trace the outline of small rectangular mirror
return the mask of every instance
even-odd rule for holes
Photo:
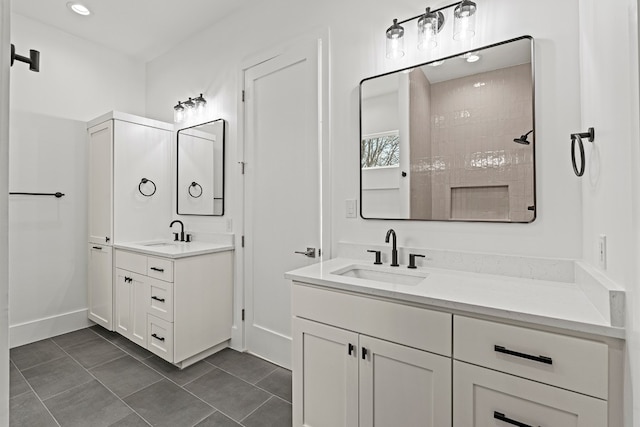
[[[224,215],[224,167],[225,145],[225,122],[222,118],[209,122],[179,130],[177,134],[177,214],[182,215],[220,216]]]
[[[390,73],[365,79],[360,83],[360,214],[365,219],[398,219],[456,221],[531,222],[536,218],[535,187],[535,152],[533,39],[527,35],[515,39]]]

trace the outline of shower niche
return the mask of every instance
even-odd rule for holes
[[[396,219],[449,221],[532,222],[536,216],[535,171],[534,70],[532,37],[525,36],[398,71],[364,79],[360,84],[360,213],[364,219]]]

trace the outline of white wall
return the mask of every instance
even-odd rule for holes
[[[86,218],[86,121],[113,109],[144,116],[145,82],[145,67],[143,63],[22,16],[12,14],[11,38],[19,54],[26,55],[31,48],[41,52],[40,73],[30,72],[25,64],[16,63],[12,70],[11,93],[10,191],[39,192],[61,191],[66,194],[62,199],[35,197],[11,196],[9,222],[10,260],[9,283],[9,321],[11,330],[10,343],[12,347],[78,328],[86,324],[86,241],[87,237]]]
[[[10,0],[0,0],[0,95],[0,122],[0,194],[4,195],[0,199],[0,425],[9,425],[9,372],[8,317],[8,200],[6,196],[8,189],[8,170],[9,110],[10,40]]]
[[[638,167],[640,160],[639,136],[638,16],[637,0],[617,1],[615,7],[601,8],[602,3],[594,0],[579,0],[580,28],[582,119],[581,132],[592,126],[596,132],[594,145],[586,141],[587,171],[581,180],[583,200],[583,258],[599,269],[598,237],[605,234],[607,239],[607,265],[603,273],[627,289],[627,364],[625,373],[627,394],[626,409],[628,421],[633,417],[640,425],[640,321],[640,263],[638,263],[640,230],[640,171]],[[602,28],[605,21],[613,24]]]
[[[416,0],[380,4],[374,9],[364,0],[345,2],[330,0],[323,2],[280,0],[260,5],[230,17],[185,42],[165,55],[149,63],[147,69],[147,112],[150,117],[162,120],[171,120],[171,106],[179,100],[202,91],[217,107],[215,116],[229,120],[227,191],[229,211],[227,216],[238,222],[235,204],[240,194],[236,163],[240,65],[244,58],[283,42],[312,28],[329,27],[331,34],[331,106],[333,237],[334,250],[339,240],[381,243],[388,227],[396,228],[401,245],[558,257],[579,258],[581,254],[581,234],[580,181],[573,178],[566,145],[561,142],[571,130],[580,126],[579,81],[575,77],[579,70],[576,1],[517,2],[502,0],[479,2],[478,33],[473,46],[480,46],[527,34],[536,37],[536,59],[538,190],[539,217],[532,225],[423,222],[384,222],[345,218],[344,200],[357,198],[359,191],[358,85],[361,79],[407,65],[420,59],[411,53],[402,61],[394,63],[384,58],[384,32],[393,17],[410,17],[420,12],[425,5]],[[224,229],[224,218],[189,218],[188,223],[215,231]],[[462,49],[448,41],[442,43],[440,54],[446,55]],[[443,35],[452,30],[450,23]]]

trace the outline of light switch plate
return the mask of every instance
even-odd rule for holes
[[[606,235],[601,235],[599,236],[598,245],[598,262],[599,266],[602,270],[606,270],[607,266],[607,248]]]
[[[345,206],[346,208],[346,218],[356,218],[357,216],[357,200],[353,199],[348,199]]]

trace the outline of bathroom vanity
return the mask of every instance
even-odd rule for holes
[[[596,427],[621,425],[622,389],[623,328],[613,327],[574,284],[438,269],[374,266],[359,260],[337,258],[287,273],[287,277],[293,280],[293,396],[294,426],[366,426],[381,425],[470,427],[499,424],[525,426],[563,426]]]
[[[116,244],[114,254],[114,325],[115,331],[171,363],[183,368],[227,346],[231,337],[233,280],[233,252],[231,246],[196,242],[184,243],[161,242],[142,244]]]

